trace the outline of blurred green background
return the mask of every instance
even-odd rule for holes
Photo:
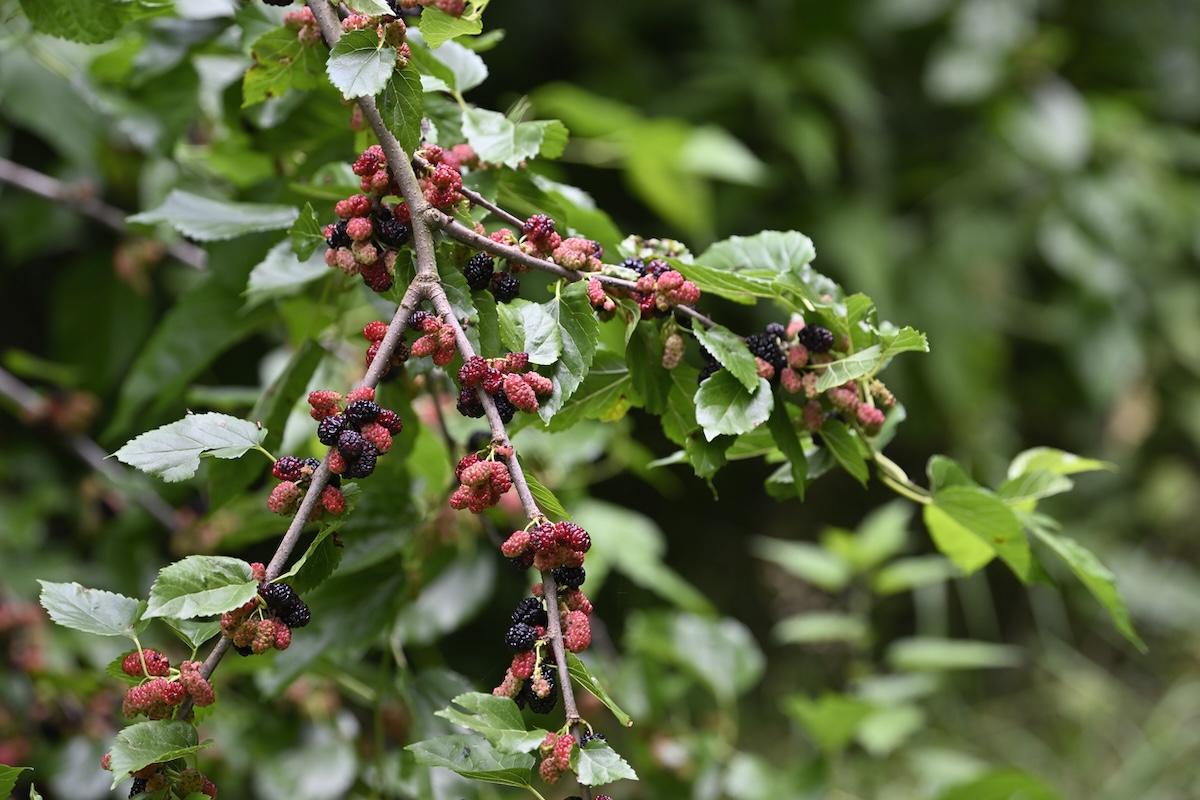
[[[484,22],[505,34],[484,56],[491,75],[468,99],[482,106],[564,120],[573,138],[549,176],[585,189],[625,233],[681,238],[697,253],[716,239],[768,229],[804,231],[816,243],[819,270],[876,300],[882,316],[928,333],[932,352],[899,360],[885,376],[909,414],[888,454],[916,477],[932,453],[948,453],[993,484],[1017,451],[1044,444],[1115,463],[1117,471],[1080,477],[1077,490],[1046,505],[1113,570],[1150,652],[1137,654],[1078,583],[1023,588],[997,565],[965,580],[938,573],[910,592],[881,591],[872,562],[844,580],[814,571],[816,547],[781,555],[758,537],[816,543],[834,525],[853,530],[890,495],[837,475],[820,482],[803,505],[767,499],[761,484],[770,467],[738,462],[716,477],[714,494],[682,466],[645,472],[645,460],[671,452],[653,421],[635,417],[579,440],[594,457],[581,477],[544,447],[545,469],[576,502],[591,481],[591,518],[637,529],[604,501],[636,510],[661,527],[667,562],[722,614],[742,621],[766,658],[711,669],[748,671],[735,692],[686,668],[660,646],[691,602],[615,568],[594,600],[607,631],[595,649],[609,676],[639,725],[609,738],[644,777],[613,797],[945,797],[1179,798],[1200,796],[1200,575],[1196,570],[1200,524],[1200,183],[1200,4],[1162,1],[900,0],[573,3],[494,0]],[[107,201],[130,212],[155,205],[168,187],[188,180],[268,203],[288,191],[269,157],[282,139],[314,144],[311,166],[353,155],[342,109],[325,97],[274,123],[250,111],[238,126],[238,87],[212,77],[240,62],[210,34],[234,21],[183,0],[193,19],[143,22],[136,39],[89,47],[28,35],[12,2],[0,4],[0,155],[66,180],[87,179]],[[46,798],[104,798],[108,780],[93,766],[115,730],[115,684],[96,669],[116,654],[51,627],[36,607],[37,577],[142,593],[165,560],[204,548],[261,558],[270,548],[229,538],[237,519],[206,517],[204,486],[134,485],[184,510],[172,535],[78,461],[62,432],[26,421],[6,399],[0,434],[0,764],[30,764]],[[197,405],[248,408],[278,338],[253,314],[198,376],[203,386],[244,391],[187,394],[188,375],[124,431],[113,419],[123,379],[149,334],[195,277],[182,267],[147,268],[120,239],[71,210],[0,185],[0,294],[7,312],[0,367],[55,398],[75,426],[111,452],[130,435]],[[311,691],[276,692],[270,678],[229,680],[225,697],[272,695],[258,710],[224,702],[210,733],[222,743],[218,784],[233,797],[375,796],[362,783],[296,788],[279,777],[310,752],[336,755],[329,772],[364,776],[386,796],[468,796],[477,789],[387,771],[353,740],[374,732],[367,698],[330,668],[303,677]],[[504,612],[480,600],[421,642],[410,664],[394,666],[395,740],[422,726],[420,696],[436,710],[460,683],[438,669],[453,668],[486,690],[504,657],[497,630]],[[977,670],[905,669],[894,643],[917,635],[967,637],[1021,648],[983,654]],[[811,610],[854,613],[867,629],[802,642],[776,623]],[[896,542],[887,559],[933,552],[920,524],[895,508],[874,520]],[[214,251],[234,295],[270,240]],[[772,320],[771,312],[713,303],[705,308],[742,333]],[[854,728],[863,696],[897,712],[866,734]],[[129,62],[157,46],[147,81],[129,81]],[[517,597],[519,579],[503,573],[495,595]]]

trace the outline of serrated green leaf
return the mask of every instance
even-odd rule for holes
[[[924,506],[925,522],[939,549],[968,574],[987,563],[993,553],[1000,556],[1023,582],[1029,583],[1032,573],[1032,555],[1020,521],[1009,507],[993,493],[978,487],[950,486],[935,493],[932,504]],[[987,555],[971,542],[971,538],[987,547]]]
[[[1147,651],[1147,647],[1136,631],[1128,610],[1117,587],[1115,577],[1092,552],[1071,538],[1059,534],[1044,525],[1030,524],[1031,532],[1065,562],[1076,576],[1109,613],[1114,625],[1122,635],[1143,653]]]
[[[302,262],[310,258],[317,249],[326,245],[326,240],[317,216],[310,202],[306,203],[296,220],[288,231],[294,254]],[[251,276],[251,283],[253,283],[254,275],[252,271]]]
[[[290,89],[311,90],[319,87],[326,54],[326,48],[318,43],[307,45],[300,42],[296,31],[281,26],[263,33],[252,45],[251,52],[254,63],[243,76],[243,109],[273,98],[282,98]]]
[[[570,762],[580,784],[588,786],[598,786],[624,779],[638,780],[636,773],[629,764],[603,740],[593,739],[581,748],[576,748],[572,753]]]
[[[810,238],[796,231],[764,231],[750,237],[734,236],[715,243],[696,259],[700,263],[716,268],[734,271],[754,270],[769,273],[784,273],[800,271],[814,260],[816,255],[815,248]]]
[[[252,232],[288,229],[295,221],[299,213],[298,209],[292,206],[224,201],[214,200],[174,188],[162,204],[156,208],[128,217],[126,222],[141,224],[167,223],[186,236],[201,241],[214,241],[235,238]]]
[[[1021,662],[1021,650],[1016,647],[976,641],[955,640],[932,637],[911,637],[898,640],[889,647],[886,660],[896,669],[907,671],[934,671],[1015,667]]]
[[[816,699],[795,695],[785,699],[784,710],[801,724],[807,734],[827,753],[836,753],[845,748],[853,739],[858,725],[875,710],[873,705],[863,700],[834,693],[827,693]]]
[[[545,738],[547,731],[539,728],[527,730],[519,708],[513,700],[507,697],[499,697],[486,693],[474,692],[457,696],[452,699],[452,705],[435,712],[435,716],[441,717],[451,722],[482,734],[499,750],[506,753],[524,753],[536,749]]]
[[[883,348],[881,355],[881,363],[902,352],[929,352],[927,337],[922,333],[910,327],[906,327],[894,333],[881,335],[881,341]]]
[[[747,391],[733,375],[723,370],[716,373],[702,383],[694,396],[696,420],[703,430],[706,438],[710,441],[720,435],[738,435],[750,431],[767,420],[776,401],[767,379],[759,378],[756,392]]]
[[[719,325],[707,329],[702,325],[696,325],[692,331],[701,345],[751,393],[757,388],[759,379],[755,359],[743,341],[729,329]]]
[[[141,470],[160,477],[167,482],[178,482],[191,477],[198,471],[201,454],[221,458],[237,458],[252,448],[260,446],[267,432],[254,423],[226,415],[210,412],[190,415],[183,419],[140,435],[127,443],[113,455],[122,462]]]
[[[193,555],[161,569],[151,589],[149,604],[142,617],[173,617],[183,619],[221,614],[244,604],[257,595],[258,583],[253,577],[251,566],[242,560],[223,556]]]
[[[979,486],[966,472],[961,465],[949,457],[941,455],[934,455],[927,461],[926,472],[930,482],[930,489],[935,493],[951,486],[959,486],[974,487]]]
[[[279,579],[288,578],[288,582],[297,594],[304,594],[316,588],[333,574],[343,557],[344,549],[335,542],[333,535],[345,522],[345,514],[349,514],[349,507],[343,517],[324,527],[310,544],[303,555],[285,575],[281,575]]]
[[[515,170],[522,162],[539,155],[548,136],[554,144],[551,148],[561,154],[562,146],[556,143],[560,140],[565,145],[566,129],[559,121],[536,121],[515,123],[502,114],[479,108],[470,108],[462,111],[462,130],[468,142],[482,161],[490,163],[500,163]]]
[[[137,636],[147,624],[143,619],[144,602],[115,593],[102,590],[86,588],[77,583],[55,583],[39,580],[42,589],[39,600],[54,622],[65,627],[91,634],[106,636]]]
[[[420,17],[419,26],[420,32],[428,46],[435,49],[447,42],[460,36],[469,35],[476,35],[482,32],[482,22],[480,18],[471,19],[464,16],[456,17],[447,14],[440,9],[432,6],[424,9]]]
[[[667,409],[660,417],[664,435],[677,445],[683,446],[691,433],[698,427],[695,400],[698,370],[684,363],[669,372],[672,385],[667,400]]]
[[[596,352],[592,367],[587,377],[574,394],[553,417],[548,426],[551,431],[564,430],[584,419],[597,419],[610,422],[622,418],[630,408],[640,404],[640,397],[632,385],[631,375],[624,359],[620,356],[609,351]]]
[[[862,619],[851,614],[839,612],[810,612],[787,617],[773,627],[772,635],[778,641],[784,644],[808,644],[832,642],[841,642],[861,647],[869,640],[870,628]]]
[[[751,551],[758,557],[776,564],[795,576],[819,588],[832,593],[839,592],[848,586],[853,574],[849,564],[837,556],[810,542],[794,542],[765,537],[755,537],[751,542]]]
[[[599,339],[599,325],[586,294],[586,284],[581,281],[562,288],[555,298],[543,306],[559,326],[562,344],[561,356],[554,366],[551,376],[554,383],[554,393],[542,402],[538,412],[543,421],[549,421],[558,410],[575,392],[589,372]]]
[[[869,476],[864,445],[854,432],[845,424],[836,420],[826,420],[819,434],[827,450],[841,467],[861,484],[865,486]]]
[[[272,247],[263,260],[253,268],[248,278],[245,292],[248,307],[254,307],[268,300],[298,294],[310,283],[330,275],[332,270],[324,263],[323,250],[320,256],[313,252],[317,247],[308,248],[310,253],[302,260],[295,252],[295,237],[291,243],[284,241]],[[323,237],[320,246],[324,247]]]
[[[394,73],[397,60],[397,53],[394,47],[384,46],[375,28],[366,28],[344,33],[333,48],[326,64],[326,72],[334,86],[340,90],[344,98],[349,99],[365,96],[374,96],[382,91]]]
[[[111,753],[111,766],[113,780],[110,788],[114,788],[133,772],[155,763],[170,761],[209,747],[212,741],[199,742],[196,728],[188,722],[159,720],[135,723],[123,729],[117,734]]]
[[[538,365],[552,365],[559,359],[563,348],[563,341],[556,318],[552,316],[543,305],[519,299],[498,305],[500,339],[511,352],[528,352],[530,363]]]
[[[413,753],[418,764],[447,768],[469,779],[522,788],[530,785],[530,771],[535,762],[534,757],[524,753],[503,753],[493,746],[483,736],[471,735],[448,735],[407,745],[405,749]]]
[[[8,796],[14,787],[21,773],[32,769],[32,767],[20,767],[0,764],[0,795]]]
[[[695,284],[703,294],[709,294],[747,305],[754,305],[756,298],[769,298],[777,295],[770,281],[759,277],[745,275],[712,267],[700,262],[690,264],[670,259],[671,266]]]
[[[115,37],[123,27],[138,16],[142,10],[138,4],[122,0],[94,0],[84,6],[72,0],[20,0],[21,7],[35,30],[48,35],[86,44],[96,44],[105,42]]]
[[[768,419],[768,428],[775,444],[787,459],[796,495],[803,501],[808,477],[808,465],[804,449],[799,440],[797,433],[787,410],[787,404],[777,401]]]
[[[396,70],[388,80],[379,102],[379,109],[388,130],[396,137],[405,153],[413,153],[420,144],[424,99],[420,76],[415,67],[407,65],[404,69]]]
[[[394,15],[394,9],[384,0],[344,0],[348,8],[361,14],[372,16]]]
[[[552,491],[545,487],[531,472],[525,472],[525,477],[531,493],[540,508],[547,516],[561,520],[571,520],[571,516]]]
[[[865,349],[836,360],[824,366],[818,377],[816,388],[818,392],[823,392],[829,389],[873,374],[882,362],[882,347],[878,345],[873,345]]]
[[[610,710],[623,727],[630,727],[634,724],[632,718],[618,706],[605,690],[599,679],[595,677],[587,667],[574,653],[568,652],[566,655],[569,674],[574,682],[589,692]]]
[[[662,366],[664,345],[659,330],[655,327],[647,325],[638,325],[626,334],[625,361],[633,387],[644,408],[651,414],[662,414],[666,409],[672,385],[671,373]]]
[[[1104,470],[1113,471],[1117,467],[1112,463],[1083,457],[1058,449],[1046,447],[1036,447],[1022,452],[1015,457],[1008,468],[1007,478],[1014,478],[1026,473],[1040,470],[1059,475],[1070,475],[1080,472]]]

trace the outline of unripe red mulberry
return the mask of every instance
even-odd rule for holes
[[[879,433],[885,421],[885,414],[877,407],[865,404],[860,404],[856,410],[856,417],[865,434],[869,436],[873,436]]]
[[[540,397],[547,397],[553,394],[554,386],[552,379],[534,371],[526,371],[523,376],[525,380],[533,390],[535,394]]]
[[[563,627],[563,636],[564,644],[569,651],[577,653],[583,651],[590,645],[591,635],[589,617],[581,611],[569,611],[565,616]]]
[[[290,645],[292,636],[291,629],[288,625],[279,620],[273,620],[275,624],[275,638],[273,644],[274,649],[282,651],[287,649]]]
[[[185,661],[180,666],[180,683],[191,698],[194,706],[205,707],[210,705],[216,700],[212,685],[200,672],[201,662]]]
[[[298,485],[292,481],[283,481],[272,490],[267,502],[268,509],[274,513],[285,515],[294,513],[299,504],[302,494]]]
[[[538,410],[539,404],[533,389],[520,375],[510,373],[503,376],[503,388],[510,402],[517,408],[528,413],[534,413]]]
[[[170,671],[169,659],[161,653],[151,649],[144,649],[140,651],[135,651],[127,655],[122,662],[122,671],[131,677],[158,676],[167,676]],[[145,665],[145,671],[143,671],[143,658]]]
[[[531,536],[529,532],[524,530],[520,530],[515,532],[501,545],[501,551],[506,557],[513,558],[518,556],[529,548],[531,544]]]
[[[275,626],[273,621],[269,619],[265,619],[259,621],[256,627],[255,634],[249,646],[254,654],[263,654],[273,647],[275,640]]]
[[[321,505],[326,511],[335,516],[340,516],[346,510],[346,503],[345,498],[339,488],[328,484],[322,491],[321,500]]]

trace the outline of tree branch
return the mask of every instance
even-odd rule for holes
[[[86,184],[67,184],[50,176],[0,157],[0,181],[74,209],[87,216],[120,233],[127,234],[132,232],[125,221],[127,214],[120,209],[105,203],[94,195],[92,188]],[[201,270],[206,269],[207,253],[201,248],[184,240],[167,246],[167,252],[178,261],[193,268]]]

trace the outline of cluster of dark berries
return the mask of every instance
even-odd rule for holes
[[[431,356],[434,364],[438,366],[446,366],[452,361],[457,353],[454,328],[434,315],[419,309],[413,314],[408,323],[410,328],[423,334],[413,344],[410,350],[412,356],[419,357]]]
[[[482,460],[478,453],[472,453],[461,459],[455,470],[455,476],[461,483],[450,496],[449,503],[452,508],[460,510],[465,508],[477,514],[499,502],[501,496],[511,488],[512,482],[507,466],[504,462],[493,458],[497,455],[511,456],[511,450],[507,450],[507,455],[498,449],[493,452],[491,457]]]
[[[290,646],[292,629],[305,627],[311,620],[311,610],[296,594],[292,587],[283,583],[265,583],[261,571],[255,571],[260,580],[258,594],[251,600],[239,608],[221,615],[220,628],[223,635],[233,640],[234,647],[241,655],[262,654],[271,649],[285,650]]]
[[[375,358],[388,331],[388,324],[381,320],[368,323],[363,329],[363,336],[369,343],[365,356],[365,366],[369,369]],[[403,366],[410,354],[409,349],[402,338],[398,343],[384,370],[379,379],[382,382],[394,379],[401,374]]]
[[[474,291],[489,290],[497,302],[508,303],[520,296],[520,280],[510,272],[506,271],[497,272],[492,257],[481,252],[474,255],[467,261],[463,271],[469,287]]]
[[[185,697],[190,697],[194,706],[204,707],[212,704],[215,699],[213,686],[200,674],[200,662],[183,661],[178,671],[172,669],[166,656],[152,649],[143,649],[131,652],[122,659],[121,668],[126,675],[140,679],[139,683],[128,688],[122,704],[122,714],[130,718],[144,715],[153,720],[169,718]]]
[[[340,221],[324,228],[327,247],[325,262],[349,275],[360,275],[368,287],[377,292],[384,292],[392,287],[395,273],[396,250],[408,242],[411,234],[407,209],[403,203],[393,208],[382,202],[382,196],[399,195],[399,189],[394,182],[381,147],[373,144],[353,163],[352,170],[361,177],[362,194],[356,194],[337,203],[334,210]]]
[[[344,409],[340,409],[341,396],[335,392],[310,392],[311,415],[319,419],[318,436],[320,442],[332,448],[329,455],[329,468],[333,474],[355,479],[369,477],[375,469],[378,456],[391,450],[394,435],[401,433],[403,425],[399,417],[393,411],[381,408],[375,401],[374,388],[360,387],[347,394]]]
[[[591,539],[587,531],[573,522],[565,521],[554,523],[547,521],[536,524],[528,530],[515,531],[501,546],[502,554],[512,559],[519,568],[534,567],[540,571],[561,567],[582,568],[585,553],[590,549]]]
[[[197,793],[205,795],[215,800],[218,793],[216,786],[206,776],[194,769],[176,770],[161,762],[156,762],[129,774],[134,778],[128,797],[132,798],[144,795],[156,795],[169,788],[169,793],[162,796],[169,800],[186,798]],[[101,759],[101,767],[107,771],[111,771],[111,753],[106,753]]]
[[[460,391],[457,406],[460,413],[471,418],[482,418],[485,412],[475,387],[480,387],[493,398],[502,422],[509,423],[518,409],[532,414],[539,409],[539,397],[548,397],[554,392],[552,379],[528,369],[528,354],[524,352],[508,353],[503,358],[485,359],[479,356],[472,356],[466,360],[457,375]]]
[[[312,476],[321,463],[315,458],[300,458],[293,456],[283,456],[276,461],[272,468],[272,475],[282,481],[274,487],[267,501],[268,510],[284,516],[290,516],[296,513],[305,494]],[[345,498],[340,489],[340,477],[335,475],[323,490],[321,496],[321,505],[314,508],[309,521],[317,520],[324,511],[337,516],[344,512],[346,505]]]

